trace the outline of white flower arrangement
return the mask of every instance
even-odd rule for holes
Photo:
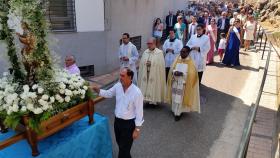
[[[25,115],[29,118],[28,126],[37,132],[39,131],[39,126],[41,122],[47,120],[51,117],[93,97],[87,86],[88,83],[83,80],[80,76],[71,75],[62,70],[55,70],[55,58],[51,57],[56,55],[49,50],[47,37],[48,31],[48,24],[44,17],[46,9],[44,6],[45,2],[41,0],[33,1],[26,1],[11,0],[2,2],[4,6],[8,6],[3,9],[3,14],[0,15],[4,17],[0,26],[1,34],[6,35],[1,38],[0,44],[4,43],[6,47],[3,54],[7,56],[10,64],[10,71],[12,74],[7,73],[3,74],[3,78],[0,74],[0,123],[10,128],[16,128]],[[17,35],[16,37],[14,32],[18,32],[21,34],[25,33],[25,40],[30,40],[29,44],[18,45]],[[27,46],[33,49],[26,49]],[[19,56],[21,50],[22,56]],[[22,60],[25,58],[29,60]]]
[[[54,80],[50,82],[53,86],[47,85],[42,84],[44,83],[38,83],[31,86],[27,85],[21,85],[13,82],[13,78],[6,73],[2,75],[5,76],[0,79],[0,111],[4,111],[9,115],[13,113],[17,113],[21,112],[26,113],[40,114],[46,111],[52,110],[54,108],[58,109],[57,105],[66,103],[65,104],[69,103],[72,99],[76,99],[78,98],[82,100],[85,98],[86,92],[88,88],[84,79],[78,75],[74,75],[70,74],[63,70],[55,70]]]

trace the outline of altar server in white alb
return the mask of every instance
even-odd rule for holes
[[[176,57],[180,54],[180,50],[181,50],[183,46],[181,41],[177,39],[176,40],[175,31],[176,30],[172,29],[169,32],[169,39],[168,39],[164,42],[163,49],[163,50],[165,54],[165,60],[166,74],[166,78],[167,78],[170,68]]]
[[[206,63],[207,53],[209,52],[210,48],[210,40],[208,36],[206,35],[205,34],[205,30],[204,25],[198,24],[196,29],[197,33],[196,35],[191,36],[191,37],[187,44],[191,49],[191,51],[190,56],[195,63],[196,68],[198,72],[199,82],[200,84],[202,79],[202,78],[204,70],[205,72],[206,67]]]
[[[101,90],[97,87],[93,87],[93,90],[97,92],[101,96],[107,98],[111,98],[115,96],[116,97],[115,116],[114,128],[116,140],[119,148],[119,153],[118,158],[131,158],[130,151],[134,140],[138,138],[140,134],[140,128],[144,122],[143,115],[143,96],[140,90],[137,86],[132,83],[132,79],[134,74],[133,71],[128,68],[122,68],[120,72],[120,81],[108,90]]]
[[[139,55],[136,46],[130,42],[130,35],[128,33],[124,33],[122,36],[122,44],[119,49],[119,50],[120,68],[128,67],[129,68],[134,72],[133,82],[136,86],[137,84],[137,73],[136,64],[139,58]]]

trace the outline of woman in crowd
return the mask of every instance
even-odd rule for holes
[[[245,14],[245,10],[246,9],[242,8],[239,15],[236,17],[241,20],[241,32],[244,36],[244,31],[243,27],[247,20],[247,15]],[[242,40],[241,46],[243,47],[244,45],[244,41]]]
[[[240,64],[239,57],[239,53],[241,41],[242,34],[241,33],[241,24],[240,19],[236,19],[233,26],[229,29],[227,40],[227,45],[225,55],[223,61],[222,60],[223,64],[224,64],[228,66],[239,66]]]
[[[176,38],[182,41],[182,44],[185,45],[186,39],[186,34],[187,36],[186,31],[186,25],[187,24],[183,23],[183,18],[182,16],[178,16],[177,19],[178,22],[175,24],[174,29],[176,32]]]
[[[164,27],[163,29],[163,23],[162,23],[160,18],[157,18],[155,21],[154,25],[153,26],[153,35],[156,39],[156,45],[158,49],[160,46],[160,42],[163,32]]]
[[[252,15],[248,15],[248,21],[244,24],[243,28],[245,33],[244,34],[244,38],[245,42],[244,43],[245,51],[249,49],[251,42],[254,41],[257,28],[257,23]]]
[[[239,12],[241,13],[236,17],[241,20],[241,24],[244,25],[246,22],[247,17],[245,13],[245,9],[243,9]]]
[[[209,37],[210,41],[210,45],[211,47],[207,55],[207,60],[206,64],[210,64],[214,62],[214,53],[216,50],[215,44],[217,40],[217,26],[215,18],[212,18],[210,22],[210,26],[209,24],[206,28],[206,33]]]

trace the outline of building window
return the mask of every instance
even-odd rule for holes
[[[76,31],[76,27],[75,10],[75,1],[73,0],[49,0],[49,6],[47,11],[47,15],[50,23],[50,27],[52,31],[57,31],[55,32],[64,31]]]
[[[142,39],[141,41],[142,36],[136,36],[134,37],[130,37],[130,42],[134,44],[136,46],[137,50],[141,50]],[[120,39],[119,43],[120,41],[120,46],[122,43],[122,39]]]
[[[136,46],[137,50],[141,50],[141,46],[142,42],[141,40],[141,36],[134,36],[136,37],[131,37],[130,39],[131,43],[132,43]]]

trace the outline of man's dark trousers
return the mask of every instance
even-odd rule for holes
[[[130,151],[133,143],[133,139],[132,134],[133,136],[133,132],[135,129],[135,124],[134,119],[128,120],[124,120],[119,118],[115,118],[114,127],[115,135],[117,144],[118,144],[119,149],[119,153],[118,158],[131,158],[131,156]]]
[[[166,81],[168,80],[169,70],[170,72],[170,67],[166,67]]]

